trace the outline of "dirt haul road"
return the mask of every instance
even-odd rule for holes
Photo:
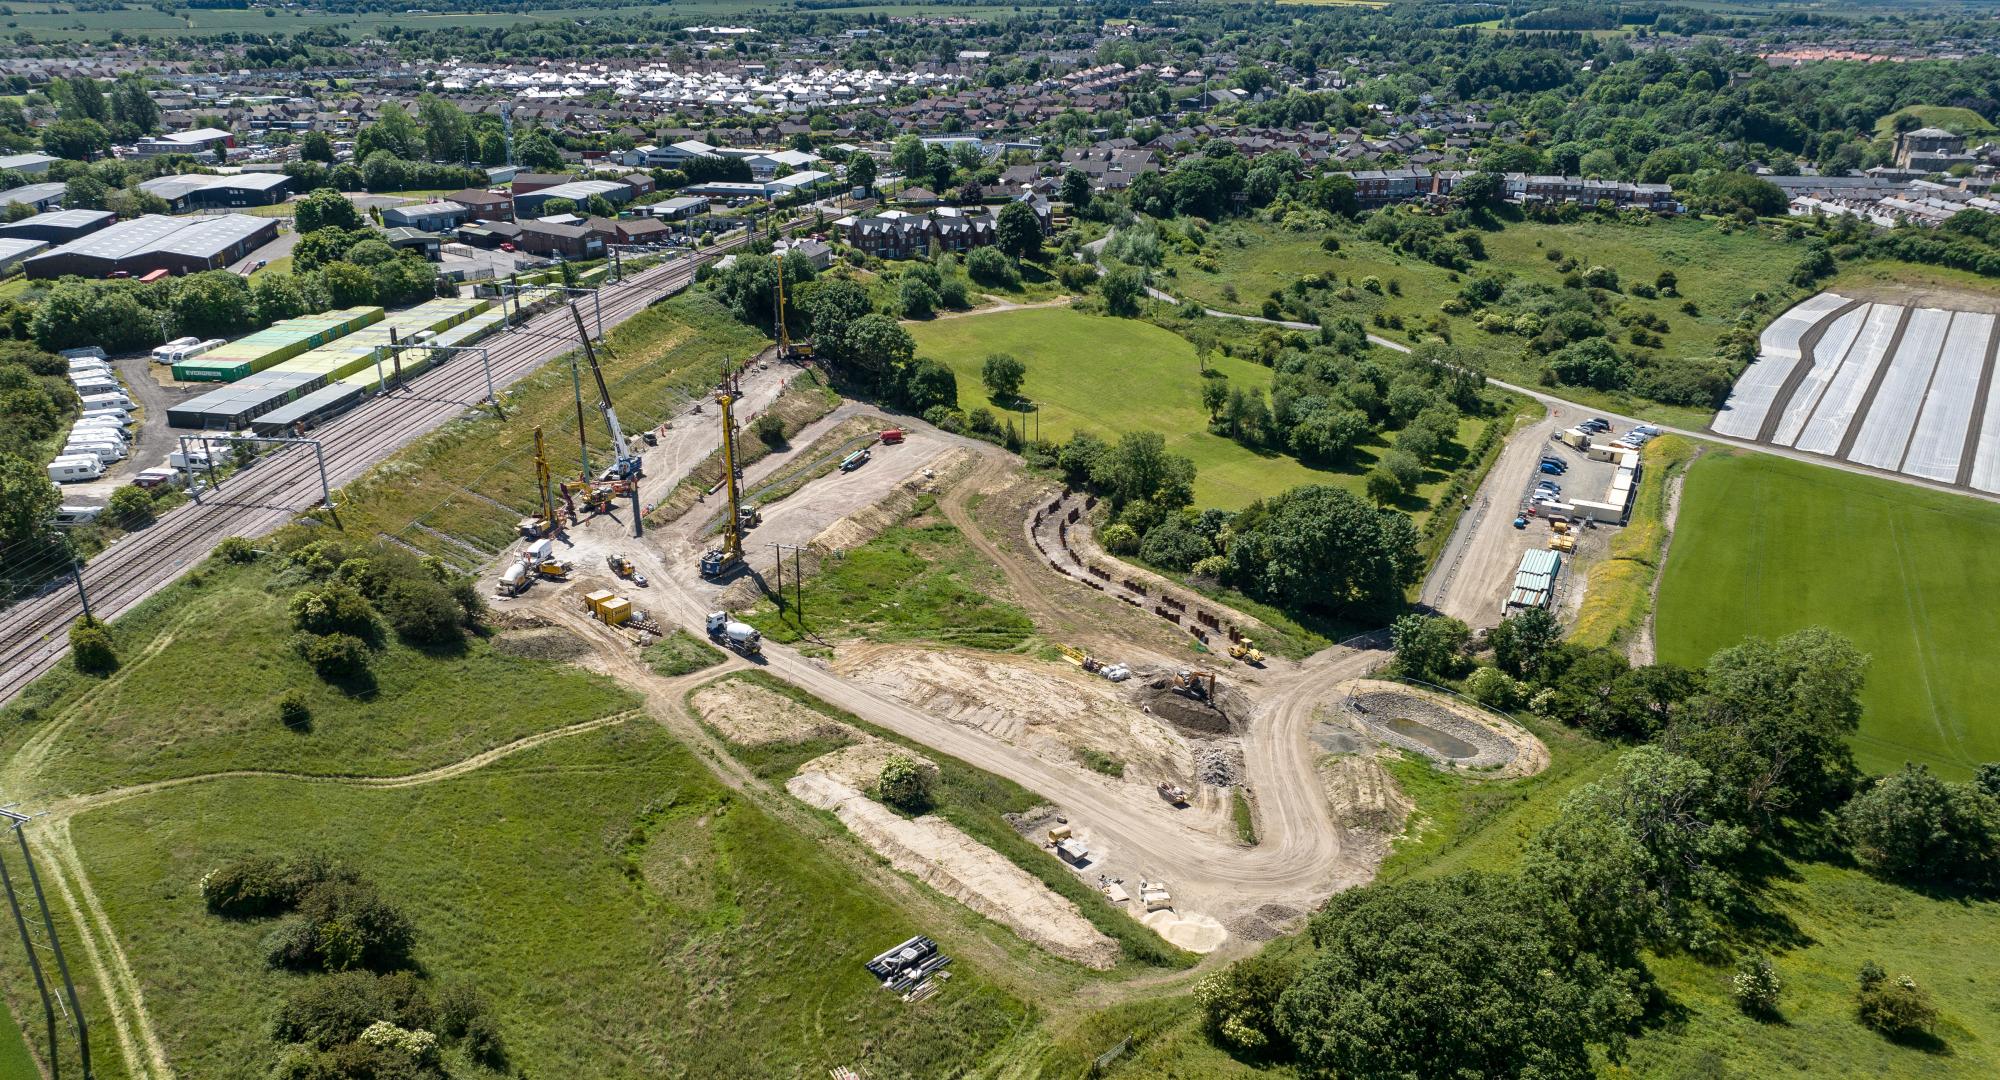
[[[1330,648],[1299,667],[1295,676],[1264,697],[1247,724],[1243,742],[1261,843],[1251,848],[1197,829],[1192,818],[1174,813],[1151,790],[1050,761],[978,729],[918,710],[879,688],[837,675],[822,661],[807,658],[789,647],[766,643],[764,669],[869,722],[1020,784],[1061,808],[1088,845],[1114,854],[1119,863],[1169,880],[1181,905],[1227,918],[1273,904],[1304,912],[1332,893],[1367,881],[1373,866],[1349,848],[1331,814],[1315,762],[1318,755],[1307,738],[1317,705],[1332,698],[1335,686],[1378,666],[1381,654],[1349,647]],[[668,625],[697,626],[716,601],[717,588],[699,580],[694,567],[704,541],[691,535],[699,526],[685,518],[652,534],[642,559],[656,575],[647,603]],[[1000,451],[981,445],[980,453],[997,455]]]

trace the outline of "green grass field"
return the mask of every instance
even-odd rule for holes
[[[391,641],[371,665],[378,685],[370,695],[351,696],[319,680],[287,644],[292,629],[284,604],[298,585],[274,566],[213,567],[183,592],[170,617],[150,632],[119,633],[122,668],[51,717],[60,732],[28,774],[10,778],[16,798],[26,791],[45,796],[106,789],[166,778],[234,769],[269,769],[320,775],[389,775],[421,771],[533,733],[629,708],[636,698],[581,671],[501,655],[485,642],[473,639],[462,657],[437,657]],[[278,721],[277,700],[288,688],[304,689],[312,714],[311,731],[295,732]]]
[[[1145,322],[1089,315],[1065,307],[1003,312],[910,325],[920,355],[947,363],[957,375],[961,408],[989,407],[1034,434],[1035,416],[994,407],[979,377],[984,358],[993,353],[1011,353],[1027,366],[1023,395],[1039,405],[1041,438],[1061,441],[1077,431],[1090,431],[1108,439],[1136,429],[1162,432],[1169,449],[1192,458],[1197,468],[1196,505],[1234,509],[1303,484],[1330,484],[1360,493],[1364,475],[1384,445],[1378,438],[1360,448],[1351,467],[1337,471],[1306,466],[1290,456],[1259,453],[1209,431],[1199,395],[1201,378],[1194,345],[1178,335]],[[1269,388],[1271,370],[1249,361],[1215,354],[1208,362],[1236,386]],[[1409,508],[1421,524],[1429,499],[1445,486],[1446,474],[1432,469]],[[1461,426],[1460,445],[1478,437],[1477,420]]]
[[[1561,281],[1551,250],[1576,259],[1582,266],[1603,265],[1616,269],[1624,283],[1651,283],[1663,269],[1676,273],[1682,298],[1617,297],[1618,306],[1657,315],[1669,325],[1661,352],[1672,356],[1706,356],[1756,292],[1783,293],[1785,276],[1803,254],[1804,242],[1779,239],[1769,228],[1723,230],[1716,222],[1654,219],[1645,225],[1592,221],[1563,225],[1517,222],[1480,234],[1488,255],[1475,272],[1498,271],[1556,287]],[[1219,309],[1254,314],[1271,291],[1285,289],[1304,274],[1324,273],[1357,283],[1369,276],[1400,283],[1401,296],[1357,291],[1357,300],[1345,303],[1319,293],[1328,314],[1353,316],[1381,336],[1408,341],[1410,333],[1372,326],[1375,314],[1400,316],[1410,331],[1426,324],[1463,287],[1444,269],[1356,236],[1356,226],[1338,226],[1339,252],[1322,250],[1323,231],[1292,232],[1265,223],[1239,222],[1216,227],[1202,250],[1216,261],[1214,272],[1200,270],[1187,255],[1170,260],[1162,287]],[[1526,350],[1526,338],[1483,332],[1467,316],[1447,317],[1454,342],[1486,352],[1490,374],[1507,381],[1533,386],[1542,364]],[[1679,426],[1706,427],[1714,411],[1666,406],[1627,395],[1564,387],[1563,396]],[[1681,310],[1683,300],[1693,300],[1701,314],[1692,317]]]
[[[1875,137],[1882,139],[1893,139],[1895,135],[1895,122],[1898,117],[1906,115],[1913,116],[1921,126],[1942,128],[1963,135],[1979,135],[1996,130],[1993,124],[1972,109],[1952,106],[1914,105],[1880,117],[1875,124]]]
[[[1987,646],[2000,638],[2000,565],[1991,556],[2000,542],[2000,505],[1768,456],[1710,453],[1691,467],[1660,592],[1655,631],[1660,659],[1691,666],[1749,633],[1775,637],[1807,625],[1822,624],[1848,636],[1873,657],[1864,698],[1865,714],[1855,745],[1860,764],[1873,772],[1893,771],[1906,761],[1924,762],[1951,778],[1965,778],[1975,764],[2000,759],[2000,675]]]
[[[268,779],[243,779],[176,789],[85,815],[73,830],[171,1057],[182,1076],[263,1077],[276,1053],[266,1017],[297,976],[271,970],[260,959],[268,923],[227,921],[207,914],[193,883],[205,869],[245,852],[327,851],[361,869],[404,908],[419,930],[418,960],[434,978],[474,978],[494,1004],[513,1067],[532,1076],[825,1075],[832,1066],[864,1062],[883,1075],[954,1075],[1010,1034],[1027,1010],[963,962],[943,996],[915,1009],[878,990],[861,961],[920,928],[815,844],[719,786],[691,755],[650,722],[641,720],[541,746],[464,777],[404,790],[371,791]],[[100,1076],[121,1076],[117,1054],[107,1054]]]
[[[16,1020],[4,1003],[0,1003],[0,1080],[40,1080],[40,1074],[29,1052]]]

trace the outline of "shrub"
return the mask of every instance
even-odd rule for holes
[[[382,599],[384,613],[397,634],[409,641],[425,644],[443,643],[457,640],[461,635],[462,608],[450,589],[433,578],[405,577],[393,581],[386,589]]]
[[[1504,672],[1492,667],[1480,667],[1467,678],[1466,687],[1471,696],[1481,703],[1497,709],[1510,710],[1518,706],[1522,695],[1523,687]]]
[[[1938,1021],[1937,1009],[1929,994],[1908,974],[1887,978],[1880,967],[1870,962],[1862,968],[1857,999],[1858,1019],[1871,1028],[1894,1039],[1912,1039],[1929,1033]]]
[[[326,882],[357,880],[354,872],[343,865],[319,855],[308,855],[289,862],[270,856],[253,856],[226,863],[205,875],[198,885],[210,913],[235,918],[245,918],[275,915],[291,909],[310,890]]]
[[[296,687],[288,690],[280,697],[278,704],[279,718],[286,727],[298,731],[304,731],[310,729],[311,715],[304,692]]]
[[[1099,538],[1106,550],[1113,554],[1128,555],[1136,553],[1140,547],[1140,538],[1138,532],[1132,526],[1122,523],[1117,523],[1104,528]]]
[[[1286,1040],[1278,1028],[1276,1013],[1279,997],[1296,978],[1298,965],[1295,958],[1269,949],[1205,977],[1195,985],[1194,996],[1210,1036],[1233,1050],[1250,1053],[1267,1053],[1284,1048]]]
[[[114,671],[119,665],[112,639],[105,625],[92,617],[85,616],[71,625],[68,636],[73,663],[78,670],[88,674],[104,675]]]
[[[346,582],[333,581],[314,588],[303,589],[289,600],[288,610],[297,628],[310,634],[319,635],[346,634],[358,637],[371,637],[376,629],[373,607],[358,590]]]
[[[1861,863],[1878,874],[1922,885],[1982,889],[2000,882],[2000,801],[1971,783],[1948,783],[1936,777],[1923,765],[1913,764],[1868,786],[1842,807],[1841,826]]]
[[[1782,980],[1767,956],[1758,954],[1743,958],[1732,980],[1732,994],[1739,1008],[1747,1015],[1761,1017],[1774,1016],[1777,1011],[1777,1000],[1782,987]]]
[[[878,777],[878,795],[885,803],[911,813],[920,813],[930,807],[932,796],[932,768],[902,754],[894,754],[886,761]]]
[[[1019,273],[1014,261],[995,247],[978,247],[969,252],[966,258],[967,273],[974,281],[994,285],[1010,285],[1018,279]]]
[[[781,446],[785,440],[784,423],[776,413],[766,412],[758,417],[751,425],[752,433],[767,446],[774,447]]]
[[[361,968],[379,972],[407,967],[416,932],[410,923],[368,883],[352,879],[325,881],[306,891],[298,905],[299,918],[270,939],[269,959],[273,966],[295,969],[316,969],[338,972]]]
[[[255,561],[258,557],[258,552],[248,539],[241,537],[226,537],[217,544],[214,550],[216,555],[226,561],[234,563],[247,563]]]
[[[357,677],[367,671],[369,662],[368,646],[360,638],[344,633],[321,635],[303,633],[294,636],[294,647],[323,679],[334,680]]]
[[[352,971],[305,981],[282,1003],[273,1024],[273,1037],[280,1042],[301,1044],[325,1051],[356,1040],[376,1022],[385,1020],[407,1030],[426,1030],[436,1024],[436,1013],[417,978],[406,971],[380,977],[368,972]]]
[[[470,1058],[489,1068],[504,1068],[506,1057],[497,1024],[484,997],[470,981],[460,980],[446,983],[437,994],[437,1030],[445,1039],[459,1041]]]
[[[109,498],[107,508],[109,514],[123,528],[136,530],[152,524],[155,519],[152,496],[142,488],[127,485],[116,488]]]

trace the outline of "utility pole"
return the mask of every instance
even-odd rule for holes
[[[92,616],[87,595],[81,573],[81,563],[73,559],[73,575],[80,599],[84,618],[86,622],[92,621]]]
[[[54,956],[63,985],[69,1013],[77,1036],[83,1080],[91,1080],[92,1076],[87,1026],[76,993],[35,866],[21,827],[30,818],[9,808],[0,808],[0,816],[10,821],[25,864],[48,939],[47,946]],[[22,925],[24,944],[28,940],[10,878],[5,874],[4,861],[0,859],[0,883],[4,884],[17,919]],[[57,1055],[52,1033],[50,1050],[52,1059]],[[31,945],[29,949],[31,965],[37,966]]]

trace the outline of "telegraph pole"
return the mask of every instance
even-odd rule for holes
[[[84,1080],[91,1080],[92,1074],[87,1027],[36,869],[21,826],[31,819],[9,808],[0,808],[0,816],[10,821],[25,864],[48,938],[48,947],[54,956],[63,985],[69,1013],[78,1039],[80,1063]],[[4,872],[4,861],[0,861],[0,883],[4,883],[18,923],[21,919],[11,880]],[[57,1054],[52,1033],[50,1050],[52,1062]],[[37,966],[32,945],[29,947],[30,963]],[[23,922],[23,940],[28,941]]]
[[[73,575],[82,606],[83,614],[86,623],[92,621],[92,616],[87,595],[81,573],[81,563],[73,558],[72,563]]]

